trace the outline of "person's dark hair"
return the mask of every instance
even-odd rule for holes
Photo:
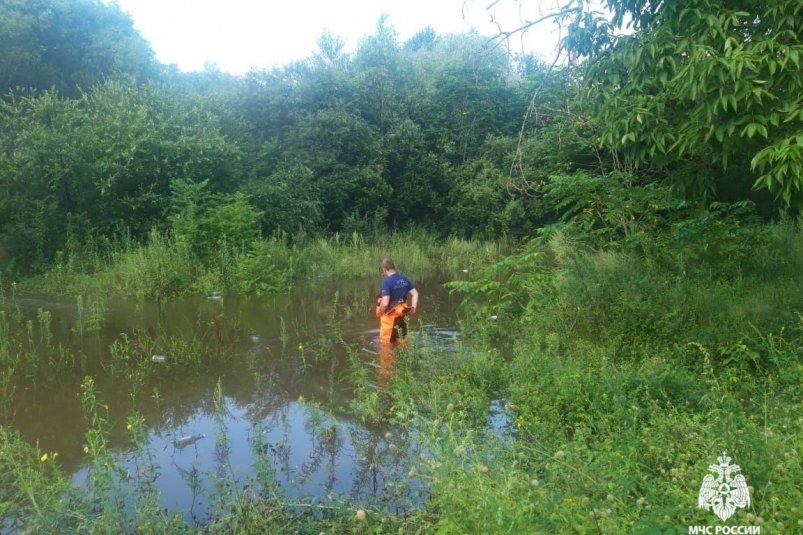
[[[380,265],[382,269],[387,270],[395,270],[395,265],[392,259],[386,257],[382,260]]]

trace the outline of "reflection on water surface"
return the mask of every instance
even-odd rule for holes
[[[354,378],[348,371],[355,357],[374,372],[366,385],[380,391],[386,388],[394,357],[378,345],[376,321],[372,314],[378,280],[297,289],[289,295],[260,298],[240,298],[218,294],[159,303],[104,302],[102,311],[94,310],[95,329],[87,329],[88,307],[73,300],[55,300],[39,296],[16,296],[14,305],[31,318],[41,309],[51,311],[53,336],[74,352],[78,370],[41,385],[18,386],[6,424],[18,428],[25,438],[47,451],[59,453],[59,461],[76,482],[85,483],[89,469],[84,451],[86,427],[78,395],[83,374],[93,376],[103,403],[108,407],[112,450],[134,486],[143,461],[130,445],[125,419],[135,411],[145,419],[149,454],[164,507],[183,512],[188,521],[202,521],[214,498],[215,485],[225,479],[245,485],[257,474],[271,473],[276,486],[290,498],[312,497],[319,501],[335,495],[390,507],[403,497],[409,501],[420,489],[407,478],[409,455],[417,455],[415,445],[401,429],[367,428],[350,418],[346,409],[354,394]],[[455,304],[437,279],[416,281],[423,300],[411,324],[410,344],[425,343],[439,351],[449,351],[458,335],[453,328]],[[143,366],[127,374],[113,373],[112,344],[142,358]],[[216,355],[195,368],[177,367],[170,349]]]

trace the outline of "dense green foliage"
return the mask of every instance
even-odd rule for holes
[[[213,70],[187,75],[141,67],[152,64],[152,53],[124,31],[126,19],[114,6],[106,8],[94,1],[4,4],[0,25],[13,41],[3,58],[32,76],[36,70],[31,54],[43,50],[68,50],[82,60],[80,65],[59,56],[41,58],[51,75],[9,80],[0,103],[0,262],[6,275],[44,270],[60,251],[71,255],[85,246],[101,248],[127,238],[146,243],[152,229],[184,235],[199,258],[221,241],[231,242],[237,226],[256,221],[239,240],[248,241],[253,233],[294,235],[427,227],[445,235],[480,236],[525,235],[543,215],[531,198],[506,187],[507,166],[538,69],[518,73],[500,51],[489,51],[486,39],[477,35],[438,36],[427,30],[403,45],[382,21],[351,56],[344,53],[339,39],[324,33],[315,56],[286,66],[233,78]],[[115,41],[103,50],[128,53],[109,61],[86,52],[81,45]],[[192,220],[199,210],[206,213],[204,222]],[[52,14],[52,21],[43,16],[33,19],[32,13]]]
[[[564,45],[583,64],[549,68],[530,57],[509,58],[477,34],[439,36],[427,28],[403,44],[383,19],[352,55],[344,53],[342,40],[324,32],[318,51],[306,60],[237,78],[212,70],[187,75],[155,66],[152,52],[117,7],[90,1],[4,2],[0,18],[8,74],[0,107],[0,267],[7,276],[47,269],[60,251],[70,256],[85,247],[102,249],[121,240],[147,243],[152,230],[182,238],[202,261],[216,244],[281,233],[287,236],[426,227],[444,235],[527,238],[539,227],[564,215],[566,196],[576,195],[573,174],[583,170],[600,183],[622,183],[624,195],[646,199],[666,185],[672,188],[657,204],[685,200],[696,202],[755,200],[764,217],[785,206],[796,206],[800,197],[798,59],[800,46],[792,2],[724,9],[709,2],[682,8],[611,2],[612,23],[588,13],[575,17]],[[776,201],[751,191],[753,181],[775,194]],[[619,36],[614,34],[626,20],[638,31]],[[629,174],[623,183],[608,173],[616,170]],[[570,3],[563,16],[576,15]]]
[[[719,187],[730,191],[744,189],[744,181],[755,181],[755,185],[770,192],[785,205],[800,208],[803,201],[803,98],[799,89],[803,83],[803,22],[801,3],[795,0],[759,2],[753,0],[664,2],[607,0],[604,4],[613,16],[587,13],[573,21],[574,32],[565,43],[568,50],[579,57],[589,57],[585,69],[588,97],[595,107],[595,116],[602,128],[600,143],[623,152],[633,166],[670,170],[667,178],[679,188],[695,191],[699,195]],[[688,168],[696,163],[713,164],[707,172]]]
[[[114,293],[149,298],[218,291],[257,295],[281,291],[296,281],[372,274],[381,255],[401,257],[412,272],[469,266],[469,278],[449,286],[466,300],[462,321],[466,344],[446,353],[426,341],[403,348],[386,392],[357,387],[353,418],[407,428],[423,453],[409,477],[428,489],[424,507],[402,518],[377,510],[355,519],[352,503],[326,512],[288,508],[266,480],[255,494],[222,494],[208,525],[190,529],[158,507],[157,489],[143,483],[137,516],[128,514],[104,437],[109,433],[90,379],[82,388],[94,481],[89,496],[75,490],[47,456],[0,427],[0,515],[26,520],[31,530],[123,531],[391,533],[687,533],[687,526],[716,523],[715,516],[696,507],[699,484],[716,455],[728,450],[752,485],[752,507],[736,512],[735,522],[790,533],[800,529],[803,355],[803,243],[798,215],[803,201],[802,6],[796,0],[667,2],[607,0],[608,14],[589,13],[581,0],[567,2],[555,18],[567,24],[568,64],[550,68],[529,57],[509,58],[476,34],[440,36],[428,28],[403,44],[383,20],[351,55],[337,37],[324,33],[312,58],[235,78],[213,70],[183,75],[155,65],[151,52],[118,9],[87,0],[5,1],[0,9],[0,90],[0,272],[5,280],[38,272],[13,287],[96,296]],[[11,399],[17,381],[40,381],[81,364],[49,336],[50,316],[42,311],[34,321],[0,310],[0,401]],[[138,355],[123,336],[110,347],[112,366],[136,375]],[[195,366],[219,357],[189,343],[171,348]],[[77,336],[92,329],[99,297],[80,297],[87,314],[74,329]],[[147,461],[143,425],[133,414],[129,427],[137,454]],[[515,245],[515,252],[501,259],[495,241]],[[488,418],[501,416],[511,425],[490,430]],[[367,372],[351,347],[356,378]],[[336,332],[319,347],[343,343]]]
[[[75,96],[108,77],[122,74],[144,82],[160,71],[149,44],[134,28],[132,20],[114,4],[107,5],[96,0],[4,0],[0,5],[0,48],[3,52],[0,62],[0,93],[4,94],[15,88],[54,89],[67,96]]]

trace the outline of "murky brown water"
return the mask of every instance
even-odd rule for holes
[[[29,315],[41,308],[52,312],[54,337],[72,340],[73,348],[82,355],[83,369],[43,386],[17,388],[10,415],[3,423],[18,428],[25,438],[46,451],[59,453],[59,463],[80,483],[86,479],[85,424],[78,396],[82,376],[92,374],[103,402],[108,405],[113,448],[122,467],[137,468],[125,430],[126,417],[136,411],[144,416],[148,430],[149,449],[155,462],[164,507],[184,512],[188,520],[202,520],[211,498],[214,475],[223,472],[242,485],[254,474],[258,451],[265,452],[277,484],[291,497],[341,495],[373,503],[387,503],[396,495],[387,490],[395,476],[408,471],[401,449],[389,445],[403,439],[404,430],[366,427],[350,419],[345,409],[354,395],[353,351],[371,373],[365,386],[375,388],[382,384],[377,353],[377,322],[372,314],[378,279],[339,284],[325,283],[298,289],[289,295],[260,298],[240,298],[233,296],[182,299],[163,303],[107,302],[100,331],[82,335],[80,347],[75,348],[75,315],[81,313],[74,303],[33,296],[16,296],[16,305]],[[138,333],[159,333],[161,339],[207,336],[232,356],[221,363],[175,373],[159,374],[160,362],[152,362],[157,372],[137,388],[134,396],[127,380],[108,372],[109,345],[123,333],[134,340]],[[442,277],[416,281],[422,298],[410,331],[425,331],[447,350],[458,335],[454,330],[456,301],[442,287]],[[214,393],[219,380],[223,394],[222,411],[215,411]],[[161,351],[167,363],[172,355]]]

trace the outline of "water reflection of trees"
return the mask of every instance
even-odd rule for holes
[[[125,428],[127,415],[141,413],[152,445],[161,447],[181,435],[197,433],[197,427],[217,418],[214,391],[219,377],[232,413],[216,421],[231,442],[216,452],[214,459],[194,458],[188,466],[186,458],[163,456],[158,477],[182,481],[192,490],[192,508],[198,508],[198,494],[209,487],[208,477],[234,480],[231,463],[253,462],[262,471],[260,477],[265,487],[269,476],[305,490],[303,494],[346,493],[366,501],[382,502],[385,497],[399,494],[392,482],[405,476],[405,457],[376,429],[370,430],[348,420],[347,402],[353,394],[350,382],[342,379],[351,372],[347,343],[365,344],[366,331],[373,326],[373,318],[368,316],[373,293],[373,284],[338,290],[339,299],[327,303],[314,288],[293,296],[278,296],[268,304],[263,300],[175,301],[157,308],[145,307],[133,314],[125,306],[107,321],[105,335],[111,340],[127,331],[132,339],[136,333],[149,332],[154,343],[171,339],[176,347],[195,348],[188,340],[202,333],[215,353],[227,355],[219,360],[207,358],[199,369],[172,369],[147,361],[148,374],[133,392],[125,379],[104,371],[103,365],[91,368],[104,402],[109,405],[110,445],[124,459],[135,455]],[[74,378],[62,385],[63,394],[55,396],[52,384],[46,394],[52,399],[67,400],[59,405],[75,405],[63,419],[71,421],[61,434],[65,442],[50,450],[61,451],[60,460],[68,471],[78,470],[83,460],[80,451],[84,428],[75,399],[76,385]],[[226,425],[237,418],[249,423],[252,459],[234,458],[229,447],[241,439],[227,435]],[[47,402],[29,393],[23,400],[35,410],[19,410],[28,421],[38,420]],[[93,341],[94,346],[86,345],[91,366],[101,362],[108,347]],[[392,364],[367,381],[381,385]],[[195,451],[210,451],[212,433]],[[310,401],[302,412],[296,400],[303,398]],[[326,409],[307,410],[319,404]]]

